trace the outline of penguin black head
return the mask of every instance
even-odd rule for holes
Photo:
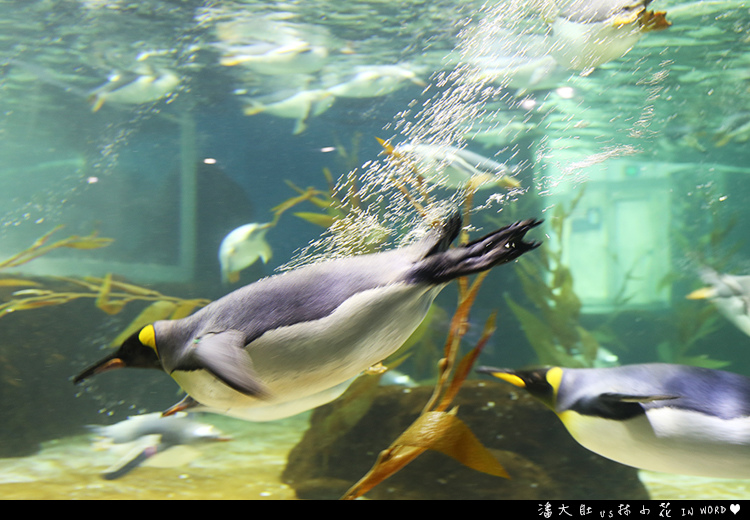
[[[74,378],[73,382],[77,384],[94,375],[120,368],[142,368],[163,369],[156,351],[155,331],[153,325],[148,325],[125,340],[118,350],[83,371]]]
[[[557,391],[559,387],[562,376],[562,370],[558,367],[535,369],[537,370],[516,371],[509,369],[505,369],[483,366],[476,369],[477,372],[490,375],[528,391],[531,395],[553,410],[555,409]]]

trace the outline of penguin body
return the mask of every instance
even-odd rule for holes
[[[519,371],[482,367],[477,370],[524,388],[554,411],[575,440],[584,447],[609,459],[641,469],[679,474],[725,478],[750,478],[750,379],[734,373],[697,367],[655,363],[596,369],[570,369],[557,367],[530,371]]]
[[[125,457],[103,473],[102,477],[107,480],[115,480],[126,475],[148,460],[177,446],[185,446],[210,442],[228,441],[232,438],[225,436],[212,425],[196,422],[188,414],[180,413],[167,417],[162,417],[160,413],[132,416],[121,422],[108,426],[90,425],[86,427],[100,437],[116,444],[128,444],[134,447]],[[181,461],[184,463],[184,453]]]
[[[182,408],[198,404],[213,411],[241,418],[252,418],[246,411],[255,407],[272,407],[266,417],[275,418],[294,414],[332,400],[343,392],[350,380],[396,351],[420,324],[434,298],[446,284],[454,278],[482,271],[513,260],[540,244],[522,241],[526,232],[541,222],[533,220],[518,222],[459,248],[447,249],[462,227],[460,217],[456,214],[441,227],[411,246],[378,253],[342,258],[314,264],[264,279],[237,290],[181,320],[159,321],[145,327],[125,341],[119,350],[75,377],[77,383],[97,373],[126,366],[160,368],[172,376],[190,396]]]

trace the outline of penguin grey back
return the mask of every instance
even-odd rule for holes
[[[268,331],[301,323],[319,320],[331,314],[344,302],[356,294],[373,289],[399,283],[410,285],[441,286],[458,277],[476,273],[513,260],[538,246],[538,242],[523,241],[526,232],[542,222],[537,220],[528,220],[514,223],[463,246],[449,250],[450,243],[459,235],[462,224],[461,216],[457,211],[438,228],[431,231],[421,240],[409,246],[382,252],[348,257],[317,263],[264,279],[239,289],[210,304],[191,316],[181,320],[159,321],[154,324],[157,340],[163,347],[167,342],[176,348],[161,348],[163,366],[169,374],[178,361],[169,359],[170,353],[180,353],[179,346],[206,334],[235,330],[245,336],[239,343],[247,345]]]
[[[207,306],[193,315],[181,320],[161,321],[155,324],[157,337],[162,341],[167,337],[170,343],[181,344],[193,337],[207,333],[239,328],[237,324],[245,324],[240,330],[245,334],[245,345],[261,336],[265,331],[323,318],[333,312],[341,303],[357,293],[403,280],[405,274],[418,261],[444,252],[459,233],[462,223],[461,214],[455,213],[439,228],[432,230],[421,240],[407,247],[371,254],[342,258],[310,265],[261,280],[232,292]]]
[[[642,413],[649,409],[668,407],[692,411],[727,420],[750,416],[750,379],[741,375],[723,371],[698,367],[657,363],[597,369],[564,369],[561,387],[566,389],[558,395],[557,410],[571,409],[585,415],[603,415],[601,409],[593,409],[589,406],[598,406],[605,395],[630,397],[631,401],[620,399],[618,406],[636,408]],[[634,403],[633,397],[663,396],[668,398]],[[622,419],[620,411],[610,411]],[[619,401],[612,398],[613,407]]]

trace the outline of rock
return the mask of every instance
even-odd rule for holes
[[[447,456],[429,451],[365,495],[372,499],[484,499],[585,500],[606,499],[635,500],[648,499],[647,491],[638,479],[637,470],[605,459],[581,447],[574,441],[554,414],[525,393],[514,391],[507,385],[490,381],[467,381],[453,403],[459,406],[458,415],[482,442],[498,459],[513,478],[508,480],[473,471]],[[315,410],[311,417],[311,425],[301,441],[291,452],[282,479],[296,490],[299,498],[314,499],[339,497],[372,467],[380,451],[388,447],[416,418],[432,393],[432,387],[409,388],[387,386],[376,388],[377,393],[368,411],[347,431],[325,431],[323,424],[342,424],[330,419],[342,402],[338,400]],[[329,441],[321,444],[321,438]]]

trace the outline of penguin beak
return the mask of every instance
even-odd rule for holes
[[[91,377],[108,371],[126,367],[126,363],[115,354],[112,354],[81,372],[73,380],[74,384],[78,384]]]
[[[520,388],[526,388],[526,382],[520,377],[514,373],[514,371],[508,369],[504,369],[482,366],[476,368],[476,372],[493,376]]]

